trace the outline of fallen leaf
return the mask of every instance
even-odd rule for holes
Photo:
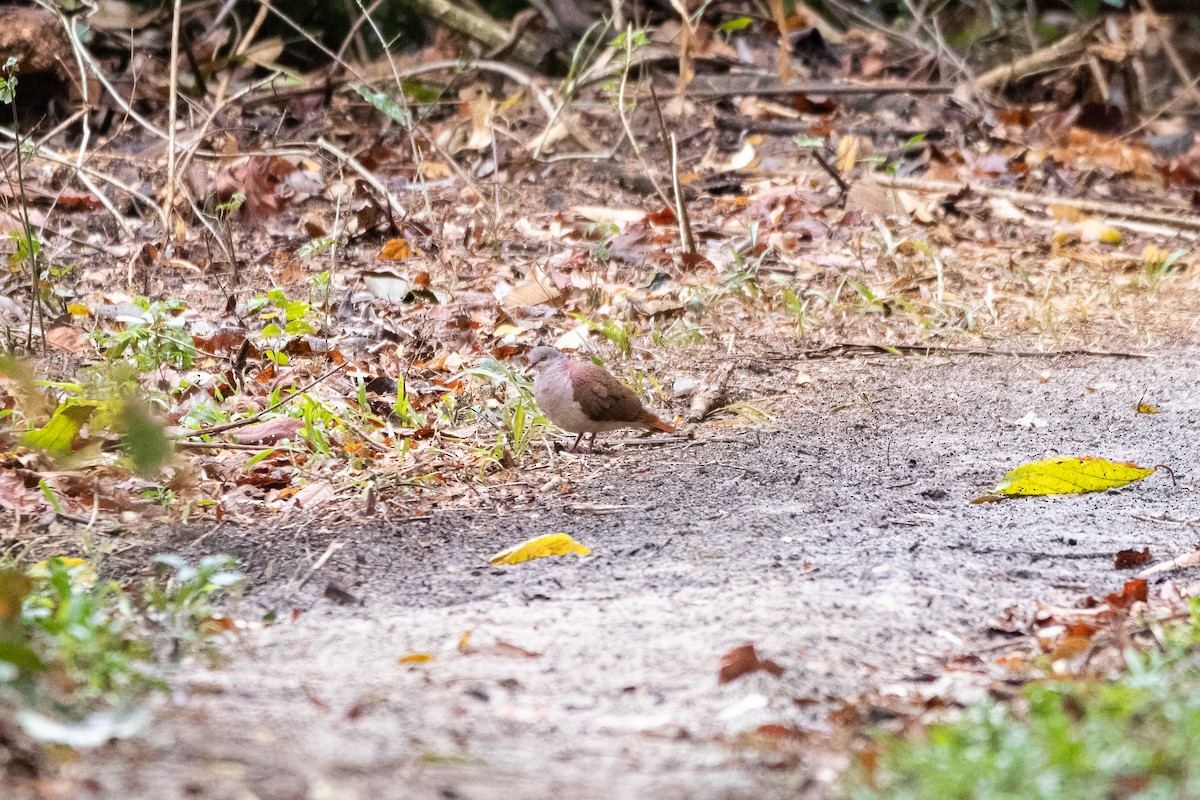
[[[1129,462],[1115,462],[1095,457],[1056,457],[1026,464],[1011,470],[999,484],[990,491],[994,495],[1008,497],[1021,497],[1056,494],[1096,492],[1119,487],[1142,479],[1153,473],[1154,469],[1143,468]]]
[[[533,538],[495,554],[490,559],[490,563],[500,565],[513,565],[534,559],[571,554],[586,555],[591,553],[591,549],[577,542],[567,533],[553,533]]]
[[[303,425],[303,421],[299,419],[282,417],[255,424],[235,431],[232,435],[239,444],[253,444],[262,445],[275,444],[285,439],[291,439]]]
[[[1090,637],[1076,636],[1068,636],[1060,643],[1050,655],[1051,662],[1069,659],[1073,658],[1087,651],[1091,641]]]
[[[398,659],[398,664],[411,664],[426,663],[434,660],[434,654],[428,653],[411,653]]]
[[[92,345],[83,333],[69,325],[61,325],[48,329],[45,334],[45,339],[48,344],[61,350],[75,354],[92,351]]]
[[[1147,568],[1138,573],[1137,577],[1144,578],[1159,573],[1181,568],[1186,568],[1200,566],[1200,549],[1180,556],[1169,561],[1160,563]]]
[[[45,500],[41,493],[26,487],[22,478],[14,472],[9,470],[0,471],[0,507],[15,511],[19,511],[23,514],[30,514],[34,512],[44,504]]]
[[[403,238],[394,238],[387,241],[381,249],[378,256],[381,260],[401,260],[409,258],[412,254],[412,249],[410,244]]]
[[[1140,551],[1131,549],[1122,550],[1117,553],[1114,560],[1114,568],[1117,570],[1126,570],[1141,566],[1151,560],[1151,553],[1148,547]]]
[[[778,677],[783,674],[783,668],[773,661],[760,659],[753,644],[747,644],[732,649],[721,657],[718,679],[718,684],[724,684],[750,673],[761,670]]]
[[[510,309],[544,304],[558,297],[562,292],[548,279],[536,274],[533,278],[520,284],[511,289],[502,299],[503,306]]]
[[[1137,578],[1126,582],[1120,593],[1112,593],[1106,596],[1105,601],[1110,606],[1114,608],[1127,608],[1135,602],[1145,602],[1148,597],[1148,582],[1144,579]]]

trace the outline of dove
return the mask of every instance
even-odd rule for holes
[[[596,434],[629,427],[674,433],[675,429],[646,408],[635,394],[603,368],[592,363],[575,363],[563,353],[551,347],[538,345],[528,354],[529,369],[535,373],[534,397],[545,416],[564,430],[578,434],[570,452],[577,452],[582,436],[591,433],[589,448],[594,452]]]

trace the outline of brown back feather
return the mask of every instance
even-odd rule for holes
[[[636,394],[601,367],[591,363],[573,363],[569,366],[574,384],[574,398],[580,405],[583,411],[593,420],[609,422],[626,422],[632,425],[641,424],[647,427],[670,433],[676,432],[673,427],[662,421],[645,408]]]

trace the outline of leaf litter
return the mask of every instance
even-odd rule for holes
[[[667,403],[678,363],[724,353],[817,350],[855,339],[893,348],[931,341],[970,349],[999,335],[1039,350],[1066,342],[1155,344],[1159,325],[1189,307],[1196,285],[1191,253],[1173,248],[1177,228],[1132,225],[1116,211],[1061,203],[1102,183],[1131,205],[1153,196],[1157,209],[1185,215],[1194,205],[1197,155],[1159,156],[1148,140],[1115,136],[1085,127],[1083,109],[1014,104],[970,121],[981,141],[963,147],[959,129],[912,137],[846,101],[799,96],[791,106],[746,95],[733,104],[748,125],[804,120],[806,144],[778,135],[720,136],[718,122],[730,109],[679,103],[668,114],[673,127],[703,132],[687,144],[689,211],[701,252],[683,253],[669,208],[639,192],[630,176],[537,162],[575,148],[621,144],[610,108],[563,108],[562,120],[547,119],[537,87],[509,96],[475,85],[455,86],[457,64],[430,83],[461,102],[445,112],[363,86],[332,93],[325,126],[337,144],[284,155],[261,154],[283,125],[300,139],[315,108],[293,103],[283,119],[234,104],[230,122],[203,143],[219,167],[190,170],[186,178],[201,214],[179,216],[170,247],[146,220],[122,219],[138,236],[98,243],[102,258],[67,244],[103,218],[100,200],[76,179],[52,212],[62,234],[54,257],[72,268],[54,279],[46,341],[63,355],[36,359],[43,385],[32,388],[8,367],[2,391],[10,456],[0,468],[0,506],[49,518],[86,518],[95,512],[190,521],[251,520],[321,506],[330,519],[389,512],[417,518],[432,506],[505,505],[535,494],[520,478],[550,463],[578,476],[580,464],[561,462],[519,367],[519,354],[537,342],[569,344],[603,360],[644,395]],[[1029,466],[1000,490],[1010,494],[1094,491],[1141,479],[1139,467],[1092,459]],[[903,45],[856,29],[824,34],[836,77],[877,78],[912,56]],[[696,45],[695,58],[750,57],[766,70],[772,63],[772,38],[738,24],[738,51],[720,36]],[[1081,656],[1095,636],[1075,622],[1064,640],[1044,630],[1055,664]],[[1156,601],[1134,580],[1096,605],[1103,613]],[[35,315],[13,303],[0,307],[7,330],[35,330]],[[930,102],[902,119],[930,132],[949,106]],[[273,65],[283,44],[270,38],[243,54],[250,64]],[[48,162],[35,161],[28,179],[35,195],[59,183]],[[163,64],[150,61],[139,80],[165,96]],[[150,134],[131,127],[115,146],[141,153]],[[841,186],[813,163],[811,139],[850,187]],[[438,44],[401,58],[405,68],[439,60]],[[125,414],[143,396],[160,431]],[[644,99],[634,111],[636,129],[648,140],[654,135]],[[209,66],[239,83],[249,74],[213,56]],[[392,123],[409,124],[416,107],[424,116],[409,142]],[[720,408],[759,421],[742,397]],[[751,647],[733,660],[768,672]],[[162,184],[162,163],[140,163]],[[663,22],[657,40],[683,32]]]

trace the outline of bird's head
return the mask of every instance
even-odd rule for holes
[[[535,373],[566,361],[567,357],[559,351],[549,346],[539,346],[531,350],[527,357],[528,370]]]

